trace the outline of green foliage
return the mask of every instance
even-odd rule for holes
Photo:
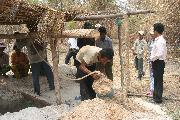
[[[27,0],[29,3],[36,4],[40,1],[38,0]]]

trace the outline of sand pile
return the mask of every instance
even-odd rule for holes
[[[101,77],[93,82],[93,86],[92,86],[95,91],[98,95],[99,96],[105,96],[112,97],[113,95],[113,90],[112,86],[113,88],[113,84],[112,80],[108,79],[104,74],[101,74]]]
[[[129,112],[120,105],[116,104],[115,102],[107,101],[100,99],[96,98],[92,100],[87,100],[82,102],[79,106],[75,107],[73,111],[66,113],[59,119],[63,120],[119,120],[128,116]]]
[[[9,113],[9,112],[1,116],[0,115],[0,120],[57,120],[59,116],[61,116],[62,113],[65,112],[69,111],[69,106],[64,104],[57,106],[48,106],[43,108],[29,107],[25,109],[18,111],[20,112]]]

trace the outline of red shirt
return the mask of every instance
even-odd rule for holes
[[[23,64],[21,65],[29,64],[29,61],[26,54],[22,52],[21,51],[18,55],[15,51],[11,56],[11,59],[12,65]]]

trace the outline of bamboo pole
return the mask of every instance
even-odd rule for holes
[[[54,34],[50,33],[38,32],[25,33],[13,34],[0,34],[0,39],[18,39],[33,38],[31,37],[35,38],[38,38],[45,35],[46,36],[48,36],[52,38],[95,38],[99,36],[99,32],[97,30],[93,29],[76,29],[74,30],[66,30],[61,33],[63,34]]]
[[[145,10],[143,11],[138,11],[132,12],[128,12],[124,14],[117,14],[103,15],[97,15],[83,16],[77,16],[72,20],[76,21],[80,21],[93,20],[100,20],[108,18],[115,18],[119,17],[119,18],[123,19],[125,15],[129,15],[127,16],[141,14],[154,13],[154,11],[149,10]]]

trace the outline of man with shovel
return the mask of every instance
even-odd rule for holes
[[[103,49],[95,46],[91,46],[87,45],[87,46],[82,47],[78,53],[77,54],[76,58],[79,62],[79,64],[77,68],[77,78],[80,78],[85,76],[86,75],[91,73],[96,70],[96,63],[98,63],[98,62],[105,65],[113,59],[114,53],[113,49],[109,48],[107,48]],[[80,87],[81,101],[89,99],[94,99],[96,96],[96,94],[92,87],[92,85],[94,80],[99,78],[100,76],[97,74],[95,73],[87,77],[80,81]]]

